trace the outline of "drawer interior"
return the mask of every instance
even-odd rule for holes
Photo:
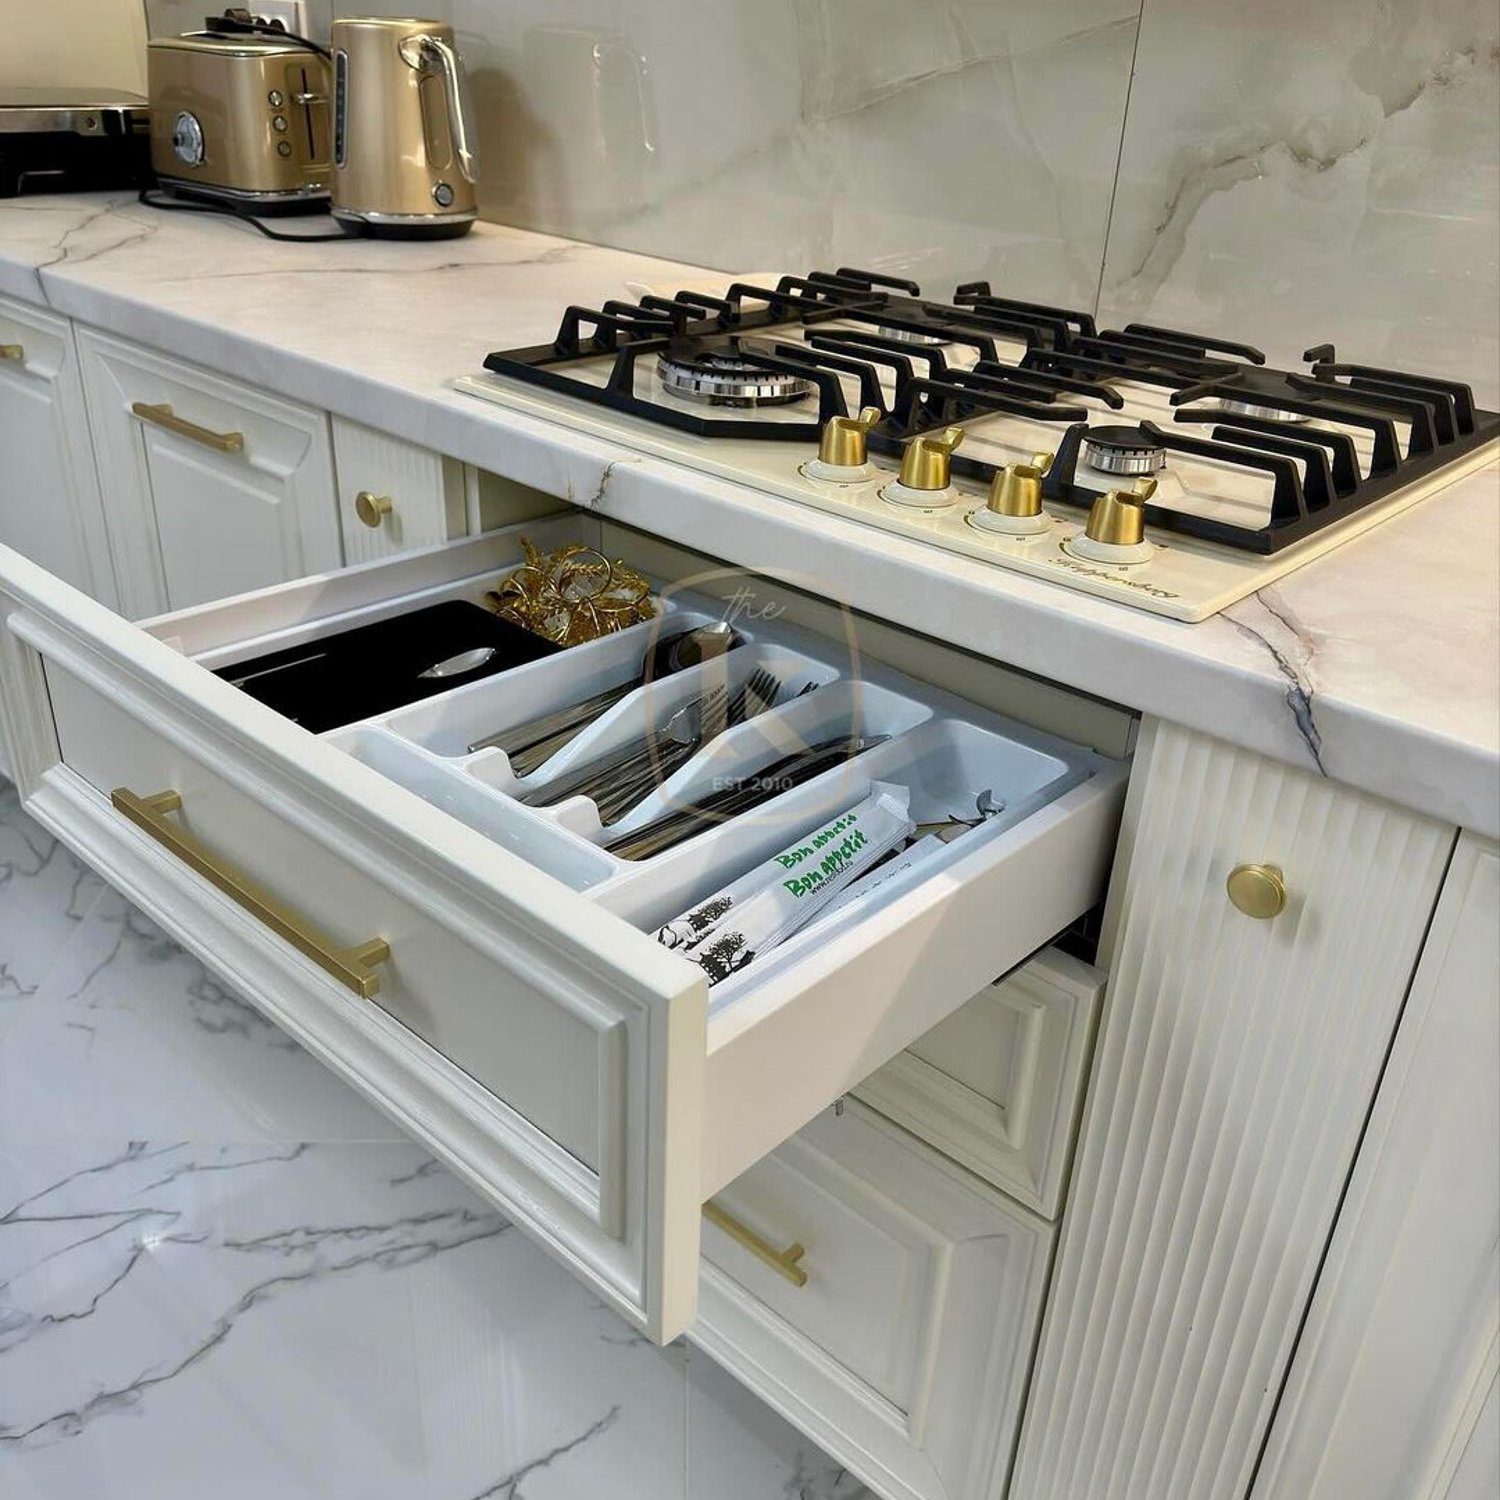
[[[929,833],[909,862],[880,865],[804,926],[709,988],[710,1016],[717,1015],[838,935],[878,918],[913,889],[933,881],[1105,767],[1103,758],[851,653],[847,646],[778,620],[734,621],[737,643],[722,656],[632,686],[660,639],[723,618],[719,600],[663,586],[653,620],[324,733],[327,742],[648,935],[863,801],[875,784],[902,788],[909,798],[910,846]],[[807,748],[848,738],[852,752],[809,780],[775,793],[743,815],[704,820],[692,834],[659,853],[621,852],[611,846],[733,781],[757,776]],[[504,747],[479,742],[613,688],[630,689],[547,759],[519,775]],[[578,772],[641,744],[648,745],[638,801],[606,822],[595,797],[566,791]],[[671,732],[706,701],[733,702],[754,678],[770,706],[704,739],[675,770],[663,758],[676,748]],[[200,654],[200,663],[222,673],[266,651],[265,635]],[[481,602],[498,579],[493,570],[421,595],[423,605],[448,597]],[[389,600],[335,620],[339,630],[416,602]],[[320,626],[275,636],[276,648],[316,641]]]

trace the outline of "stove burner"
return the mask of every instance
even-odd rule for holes
[[[906,328],[878,325],[876,331],[877,335],[895,342],[911,346],[928,347],[938,347],[947,345],[951,341],[940,336]]]
[[[1277,420],[1296,423],[1306,422],[1309,418],[1305,414],[1289,412],[1280,408],[1261,404],[1249,399],[1239,398],[1226,398],[1221,401],[1222,410],[1237,415],[1266,420]]]
[[[1163,447],[1139,427],[1112,425],[1088,428],[1082,439],[1082,457],[1084,462],[1104,472],[1124,476],[1152,475],[1166,466],[1166,456]]]
[[[665,390],[688,400],[712,406],[744,408],[795,403],[814,393],[816,384],[789,372],[759,367],[752,361],[732,351],[719,350],[674,353],[657,356],[657,378]]]

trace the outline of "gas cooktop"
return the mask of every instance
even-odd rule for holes
[[[720,295],[688,290],[567,309],[552,344],[490,354],[485,373],[456,381],[466,393],[570,424],[628,447],[976,559],[1181,620],[1202,620],[1493,458],[1500,415],[1477,409],[1467,384],[1339,360],[1330,344],[1307,350],[1305,371],[1274,370],[1252,345],[1136,322],[1101,331],[1090,314],[997,296],[986,281],[958,286],[951,302],[930,301],[910,282],[846,267],[762,285],[735,281]]]

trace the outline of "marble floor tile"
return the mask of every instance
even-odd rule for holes
[[[875,1500],[875,1496],[846,1469],[824,1453],[701,1351],[691,1351],[688,1403],[687,1500]]]
[[[93,881],[28,818],[0,782],[0,949],[27,979],[0,999],[0,1496],[24,1500],[441,1500],[853,1500],[859,1489],[813,1446],[686,1344],[654,1348],[334,1076],[220,985],[115,893]]]

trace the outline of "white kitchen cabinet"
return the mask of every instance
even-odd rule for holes
[[[956,1161],[1050,1219],[1058,1215],[1105,977],[1103,973],[1057,950],[1049,950],[987,988],[858,1087],[861,1098]]]
[[[690,1325],[697,1300],[701,1206],[818,1113],[1089,909],[1102,895],[1128,767],[1040,736],[1046,763],[1076,768],[1053,794],[944,857],[941,869],[877,899],[863,916],[761,973],[710,1016],[704,972],[497,831],[429,799],[251,700],[203,667],[315,639],[320,632],[445,598],[478,598],[521,553],[514,531],[340,571],[133,627],[11,553],[0,559],[0,676],[13,707],[10,744],[27,809],[282,1027],[378,1102],[623,1314],[660,1340]],[[526,526],[540,546],[588,536],[586,517]],[[536,683],[566,657],[537,663]]]
[[[343,560],[335,493],[332,450],[326,414],[86,328],[77,336],[122,612],[132,618],[218,599],[339,566]]]
[[[366,562],[462,537],[467,526],[464,465],[426,449],[337,416],[331,419],[338,488],[338,513],[346,562]]]
[[[1492,1403],[1500,1325],[1500,876],[1500,849],[1466,833],[1458,842],[1259,1473],[1253,1500],[1442,1500],[1465,1460],[1489,1472],[1487,1494],[1496,1493],[1494,1451],[1498,1423]]]
[[[1100,959],[1111,977],[1012,1491],[1021,1500],[1244,1500],[1307,1305],[1456,836],[1453,828],[1192,732],[1153,721],[1141,736],[1108,904]],[[1227,877],[1251,864],[1282,870],[1286,905],[1276,916],[1249,916],[1229,900]],[[1275,896],[1269,872],[1242,870],[1246,899]]]
[[[66,319],[0,297],[0,545],[11,546],[62,579],[107,604],[115,604],[116,591],[72,329]]]
[[[891,1500],[992,1500],[1004,1492],[1051,1252],[1054,1228],[860,1104],[850,1100],[841,1111],[827,1111],[716,1197],[713,1204],[739,1239],[715,1224],[706,1229],[699,1318],[690,1335],[761,1396]],[[800,1282],[764,1258],[765,1246],[780,1254],[799,1246]]]

